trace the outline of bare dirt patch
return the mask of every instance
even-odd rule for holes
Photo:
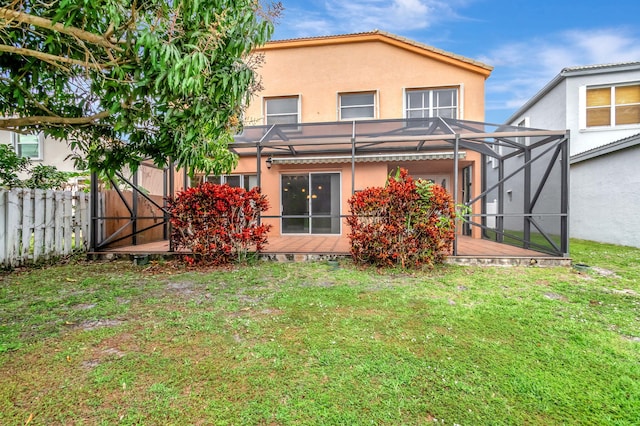
[[[120,320],[106,319],[99,319],[101,320],[84,321],[78,324],[76,324],[74,328],[83,330],[84,331],[88,331],[100,328],[109,327],[115,327],[120,325],[125,322]]]
[[[95,303],[91,304],[86,304],[80,304],[73,306],[73,309],[76,310],[88,310],[92,309],[96,307],[96,305]]]
[[[97,367],[103,362],[107,359],[111,359],[115,358],[119,359],[125,357],[126,353],[122,351],[115,348],[110,347],[108,348],[99,350],[94,354],[94,358],[87,360],[83,361],[81,364],[82,367],[89,370]]]
[[[231,312],[227,315],[230,317],[235,317],[248,316],[252,317],[263,316],[274,316],[281,315],[284,313],[282,310],[275,308],[267,308],[259,310],[255,310],[249,307],[245,307],[237,311]]]
[[[620,278],[620,276],[618,275],[613,271],[595,266],[590,268],[592,271],[604,277]]]
[[[207,299],[210,299],[212,296],[203,284],[198,284],[191,281],[180,281],[176,282],[169,282],[165,287],[165,292],[178,297],[189,300],[192,300],[200,303]]]
[[[568,301],[567,297],[563,295],[555,293],[545,293],[544,296],[545,297],[551,300],[557,300],[565,302]]]
[[[616,289],[611,289],[612,293],[617,294],[633,296],[639,296],[639,295],[636,291],[629,289],[618,290]]]

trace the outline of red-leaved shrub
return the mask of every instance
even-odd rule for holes
[[[445,256],[450,253],[455,231],[455,208],[452,198],[443,187],[425,180],[414,180],[405,169],[399,169],[395,177],[390,176],[385,187],[372,187],[356,193],[349,199],[350,215],[347,219],[351,229],[349,236],[351,244],[351,253],[355,263],[368,263],[380,266],[400,265],[405,268],[442,262]]]
[[[168,201],[172,227],[171,238],[175,248],[191,252],[195,256],[184,259],[191,264],[198,260],[217,265],[246,259],[249,250],[262,251],[267,241],[267,234],[271,226],[258,223],[259,213],[268,209],[269,205],[266,196],[262,195],[257,187],[247,191],[243,188],[208,183],[204,183],[199,186],[187,189],[178,193],[175,199]]]

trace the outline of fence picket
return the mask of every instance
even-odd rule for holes
[[[72,251],[72,218],[73,214],[72,199],[72,193],[66,190],[63,194],[63,203],[64,207],[63,220],[63,227],[64,243],[63,254],[66,255],[70,254]]]
[[[7,216],[3,213],[7,211],[7,195],[6,191],[0,191],[0,266],[6,265],[8,259],[7,254]]]
[[[45,219],[45,214],[44,191],[40,189],[36,189],[33,196],[34,200],[33,204],[34,208],[34,214],[33,261],[34,263],[38,261],[44,252],[44,241]]]
[[[18,259],[20,239],[18,238],[21,213],[21,190],[12,190],[7,193],[6,227],[7,255],[7,266],[16,266]]]
[[[31,235],[33,223],[33,207],[31,202],[32,200],[32,191],[29,189],[22,189],[22,214],[20,240],[20,246],[19,263],[24,264],[28,260],[30,248]]]
[[[55,230],[54,213],[55,215],[54,202],[55,192],[52,190],[47,190],[45,194],[45,200],[44,204],[45,212],[44,253],[44,257],[48,260],[55,254],[54,247]]]
[[[75,250],[86,250],[89,233],[89,196],[84,193],[73,194],[69,191],[35,190],[16,188],[10,190],[0,190],[0,267],[12,267],[57,256],[70,254]]]
[[[82,239],[82,247],[85,251],[88,247],[89,229],[90,220],[89,222],[89,210],[88,195],[83,192],[79,192],[76,194],[77,198],[76,213],[78,217],[78,221],[81,235]]]
[[[73,206],[73,218],[71,226],[72,226],[73,245],[75,249],[76,248],[81,247],[81,237],[80,232],[81,228],[80,223],[81,218],[80,203],[79,197],[77,194],[72,201],[74,205]]]
[[[62,228],[63,224],[64,202],[63,193],[58,191],[54,192],[54,229],[55,227],[54,236],[54,252],[62,254],[63,252],[63,237]]]

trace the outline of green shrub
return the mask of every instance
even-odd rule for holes
[[[31,163],[29,159],[18,156],[10,145],[4,144],[0,144],[0,187],[5,187],[10,188],[22,186],[22,182],[18,177],[18,173],[28,171],[29,167]]]

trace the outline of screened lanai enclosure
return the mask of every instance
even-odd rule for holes
[[[287,236],[287,223],[321,223],[331,220],[342,222],[349,213],[345,208],[320,208],[333,203],[330,199],[343,198],[332,204],[344,206],[344,199],[362,188],[363,177],[375,166],[387,175],[396,167],[404,167],[420,176],[439,176],[437,182],[445,185],[458,205],[468,206],[459,220],[457,236],[451,255],[458,256],[461,239],[492,241],[553,256],[567,257],[569,252],[568,238],[569,182],[569,131],[545,130],[436,117],[432,118],[339,122],[279,124],[246,127],[230,146],[246,169],[216,180],[242,186],[261,186],[264,194],[269,194],[273,208],[262,219],[278,222],[279,236]],[[186,186],[189,180],[168,165],[145,176],[128,178],[126,191],[119,189],[107,196],[112,189],[94,184],[93,250],[107,250],[115,244],[134,245],[168,238],[167,217],[163,200]],[[302,175],[307,172],[307,181],[325,179],[324,187],[332,185],[333,193],[321,204],[310,182],[306,206],[293,214],[287,211],[285,187],[294,176]],[[346,238],[348,230],[344,224],[336,229]],[[144,186],[147,180],[154,187],[154,195]],[[151,229],[163,229],[153,235],[149,234]]]

